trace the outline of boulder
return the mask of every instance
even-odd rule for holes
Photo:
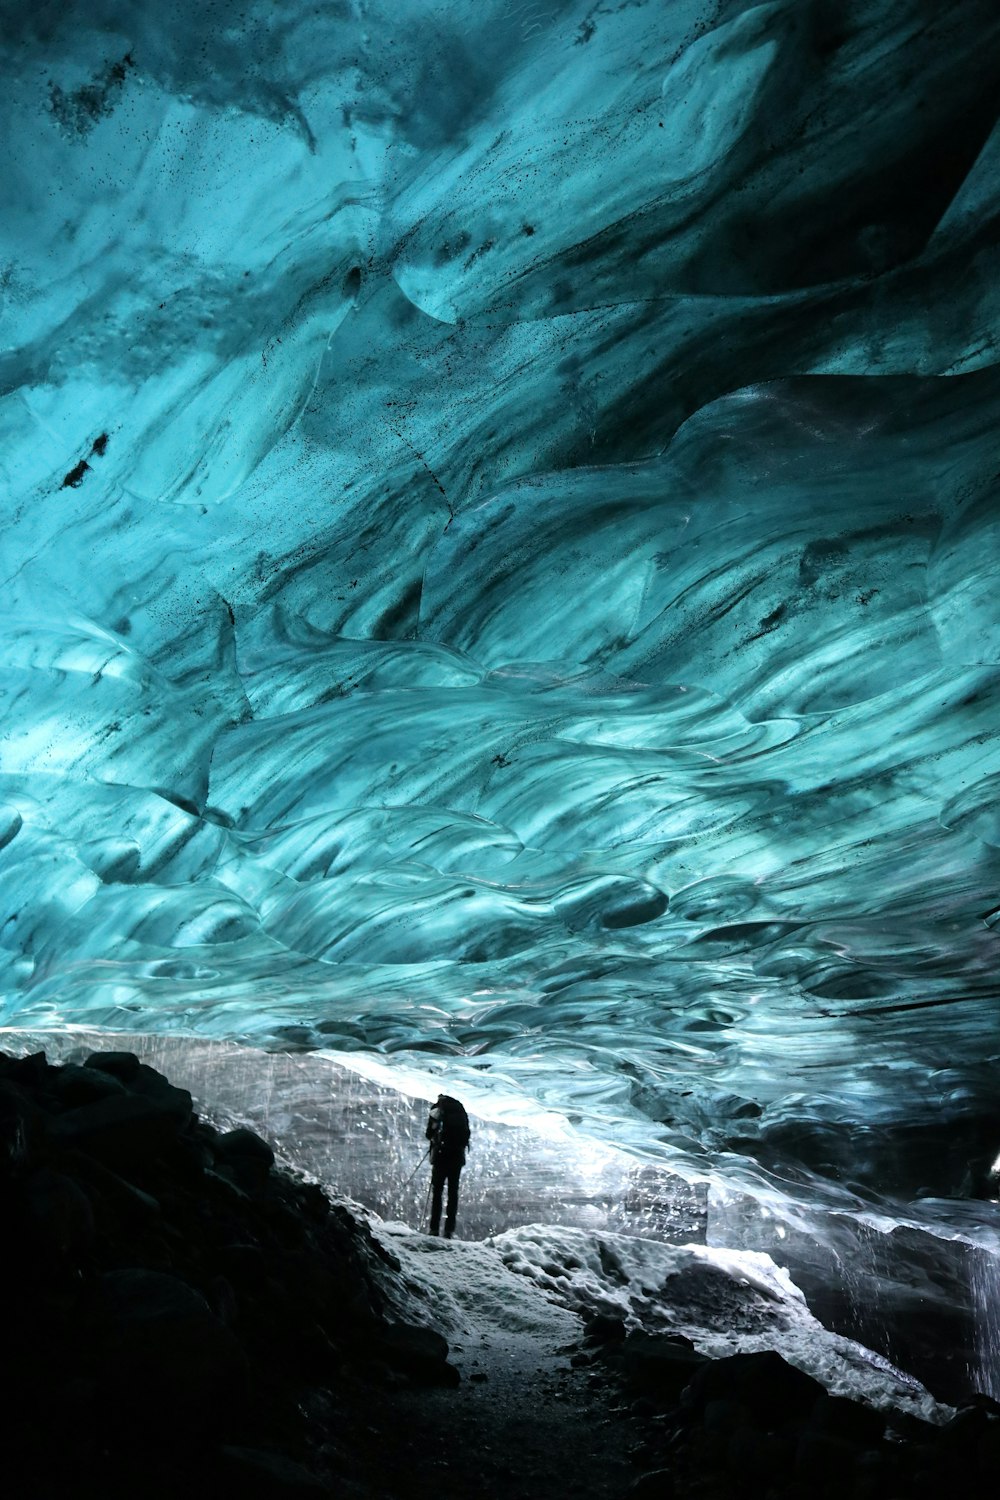
[[[126,1223],[145,1226],[158,1220],[162,1213],[161,1205],[155,1197],[139,1188],[93,1156],[74,1150],[65,1154],[63,1159],[77,1181],[83,1185],[95,1202],[100,1200],[115,1212],[120,1226]]]
[[[185,1117],[175,1100],[169,1097],[147,1097],[123,1092],[66,1111],[53,1119],[49,1130],[52,1140],[60,1146],[79,1148],[115,1167],[127,1167],[168,1149],[174,1142]]]
[[[783,1483],[792,1470],[795,1459],[795,1444],[784,1434],[765,1431],[758,1427],[745,1423],[731,1432],[725,1444],[725,1454],[730,1472],[744,1479],[751,1478],[770,1488]]]
[[[53,1273],[77,1271],[89,1257],[95,1238],[95,1222],[93,1210],[87,1194],[71,1176],[46,1168],[40,1168],[31,1173],[24,1186],[24,1214],[22,1231],[37,1268]]]
[[[248,1128],[240,1127],[218,1136],[215,1143],[217,1155],[230,1160],[250,1160],[266,1164],[267,1169],[273,1166],[275,1158],[273,1149],[267,1141]]]
[[[667,1469],[659,1469],[643,1474],[631,1484],[626,1492],[626,1500],[672,1500],[676,1492],[673,1473]]]
[[[139,1058],[135,1054],[128,1052],[107,1051],[93,1054],[86,1059],[84,1066],[112,1076],[128,1087],[138,1076],[141,1065]]]
[[[809,1418],[809,1426],[812,1431],[859,1445],[863,1448],[876,1446],[884,1436],[886,1424],[884,1415],[872,1408],[847,1398],[825,1394],[816,1401]]]
[[[587,1321],[585,1327],[585,1340],[603,1345],[614,1345],[623,1343],[626,1338],[626,1326],[623,1317],[604,1314],[596,1314]]]
[[[322,1188],[316,1183],[307,1182],[296,1184],[296,1197],[300,1207],[309,1219],[318,1224],[324,1224],[330,1216],[331,1207],[330,1202]]]
[[[190,1120],[193,1113],[192,1097],[188,1091],[172,1085],[166,1077],[155,1069],[141,1062],[133,1053],[92,1053],[83,1066],[112,1076],[122,1083],[130,1094],[157,1101],[164,1110],[171,1109],[182,1122]]]
[[[245,1298],[251,1301],[260,1296],[269,1276],[268,1260],[259,1246],[251,1243],[236,1243],[221,1247],[216,1253],[216,1262],[219,1270],[227,1279],[235,1291],[238,1300]]]
[[[53,1086],[54,1098],[66,1109],[93,1103],[104,1098],[123,1095],[127,1092],[123,1083],[111,1073],[91,1067],[68,1064],[54,1071]]]
[[[715,1398],[706,1402],[701,1415],[702,1425],[705,1431],[714,1435],[728,1437],[734,1432],[749,1425],[751,1421],[750,1411],[743,1402],[727,1398]]]
[[[938,1430],[938,1439],[943,1448],[953,1451],[965,1450],[978,1443],[980,1435],[1000,1419],[1000,1405],[989,1396],[977,1394],[965,1402],[955,1413],[949,1422]]]
[[[376,1341],[370,1352],[372,1358],[382,1361],[392,1369],[400,1371],[419,1383],[428,1385],[457,1386],[461,1380],[460,1371],[447,1361],[448,1345],[443,1336],[428,1328],[396,1322],[383,1324],[379,1329]]]
[[[730,1399],[746,1405],[752,1419],[768,1431],[787,1423],[804,1422],[819,1398],[826,1394],[824,1387],[811,1376],[785,1361],[776,1351],[767,1350],[751,1353],[739,1353],[720,1360],[706,1361],[696,1371],[684,1399],[700,1413],[710,1400]]]
[[[800,1434],[795,1455],[795,1471],[799,1478],[819,1488],[833,1480],[842,1482],[846,1489],[849,1476],[857,1470],[859,1457],[864,1450],[858,1445],[846,1439],[815,1431],[810,1427]]]
[[[13,1059],[7,1058],[4,1070],[5,1076],[13,1082],[33,1092],[37,1092],[47,1084],[53,1071],[48,1063],[45,1051],[38,1052]]]
[[[99,1280],[92,1321],[95,1342],[101,1351],[99,1376],[106,1403],[133,1443],[152,1435],[171,1434],[181,1441],[199,1436],[246,1400],[248,1364],[238,1341],[211,1310],[204,1298],[183,1280],[162,1272],[132,1268],[105,1273]]]
[[[215,1140],[216,1169],[220,1174],[229,1177],[240,1188],[247,1191],[256,1191],[267,1179],[275,1160],[274,1151],[267,1141],[248,1128],[241,1127],[221,1135]]]
[[[26,1170],[32,1155],[33,1144],[39,1128],[40,1115],[38,1110],[17,1085],[0,1079],[0,1181],[17,1177]]]
[[[309,1500],[329,1494],[328,1487],[301,1465],[277,1453],[225,1444],[217,1450],[214,1465],[215,1493],[221,1496],[239,1496],[241,1500]]]
[[[675,1402],[682,1391],[708,1361],[695,1348],[692,1342],[682,1335],[650,1334],[636,1331],[629,1334],[620,1346],[625,1377],[633,1388],[667,1402]]]
[[[1000,1470],[1000,1417],[992,1417],[977,1435],[976,1452],[979,1472],[985,1476],[995,1476]]]

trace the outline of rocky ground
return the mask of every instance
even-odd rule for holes
[[[159,1500],[283,1500],[322,1495],[377,1500],[542,1500],[554,1495],[633,1500],[914,1500],[958,1486],[967,1497],[991,1494],[1000,1455],[1000,1407],[980,1398],[942,1429],[836,1398],[773,1352],[706,1361],[683,1339],[632,1332],[608,1317],[585,1324],[476,1245],[370,1229],[316,1186],[276,1170],[270,1145],[248,1130],[220,1132],[197,1117],[188,1094],[128,1053],[107,1052],[78,1065],[52,1066],[43,1054],[17,1059],[0,1055],[0,1285],[5,1289],[0,1334],[8,1395],[0,1411],[4,1492],[19,1500],[50,1500],[71,1492]]]

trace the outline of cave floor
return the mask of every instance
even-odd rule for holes
[[[461,1384],[454,1389],[424,1389],[408,1385],[388,1386],[371,1408],[363,1449],[367,1474],[362,1485],[388,1500],[487,1495],[493,1500],[526,1500],[557,1495],[619,1500],[648,1462],[641,1463],[641,1430],[630,1408],[622,1401],[616,1382],[599,1365],[574,1367],[570,1360],[580,1352],[583,1329],[579,1317],[552,1304],[514,1275],[500,1288],[478,1273],[487,1269],[482,1245],[438,1242],[417,1236],[407,1241],[404,1268],[436,1286],[442,1312],[449,1314],[450,1360],[461,1370]],[[430,1263],[421,1275],[420,1259]]]
[[[534,1335],[497,1333],[493,1339],[483,1334],[474,1362],[479,1379],[466,1378],[455,1391],[406,1389],[387,1393],[385,1403],[372,1414],[371,1426],[378,1438],[379,1491],[389,1500],[421,1500],[425,1497],[488,1495],[498,1500],[519,1500],[561,1494],[605,1500],[622,1496],[638,1472],[630,1452],[638,1440],[627,1414],[608,1404],[607,1393],[589,1387],[587,1372],[569,1369],[568,1360]]]

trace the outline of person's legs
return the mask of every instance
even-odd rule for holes
[[[451,1238],[454,1232],[457,1210],[460,1173],[462,1169],[460,1164],[449,1167],[447,1174],[448,1195],[444,1234],[446,1238]]]
[[[434,1164],[432,1168],[432,1195],[429,1233],[434,1236],[438,1235],[441,1215],[443,1190],[446,1174],[444,1164]]]

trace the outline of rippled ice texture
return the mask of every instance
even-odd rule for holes
[[[7,0],[2,23],[0,313],[2,1018],[6,1023],[134,1028],[347,1051],[475,1098],[492,1092],[562,1112],[585,1134],[657,1158],[901,1199],[982,1191],[997,1147],[1000,649],[1000,512],[996,492],[1000,19],[994,0],[697,0],[454,0],[241,1]]]

